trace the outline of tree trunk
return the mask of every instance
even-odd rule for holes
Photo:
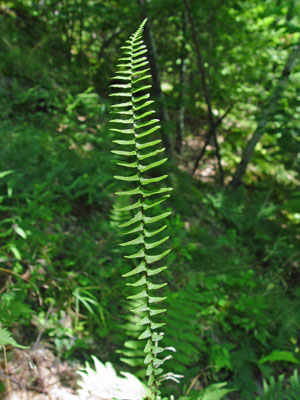
[[[237,188],[241,183],[249,162],[254,152],[256,145],[261,138],[265,130],[267,123],[270,119],[276,109],[278,103],[281,99],[284,91],[288,84],[289,77],[293,69],[299,61],[300,57],[300,41],[290,53],[285,65],[282,73],[277,82],[266,103],[267,105],[262,111],[258,119],[257,127],[253,135],[247,145],[243,153],[241,161],[237,167],[237,168],[230,183],[233,188]]]
[[[162,141],[169,159],[171,159],[173,154],[172,150],[172,146],[168,135],[166,132],[165,123],[169,122],[169,118],[168,111],[165,105],[164,101],[164,97],[163,93],[161,89],[161,78],[159,69],[158,64],[158,58],[155,44],[155,40],[152,32],[151,25],[150,21],[147,14],[146,4],[146,0],[137,0],[139,5],[141,17],[142,21],[143,20],[148,17],[148,21],[144,28],[145,41],[147,45],[148,51],[148,58],[150,66],[152,77],[152,83],[153,95],[157,98],[159,107],[158,112],[158,116],[160,120],[162,125],[161,129]]]
[[[184,11],[182,14],[182,37],[180,57],[179,82],[179,100],[178,98],[179,107],[177,127],[177,135],[175,149],[178,154],[181,154],[182,147],[182,143],[184,132],[185,126],[184,122],[185,112],[185,105],[184,101],[186,80],[186,52],[185,48],[186,36],[186,14]]]
[[[197,32],[192,14],[189,5],[188,0],[183,0],[184,6],[186,10],[189,21],[191,27],[192,35],[194,41],[194,45],[197,58],[203,92],[208,111],[209,127],[209,131],[208,135],[213,137],[216,150],[216,154],[218,162],[219,170],[219,174],[220,184],[222,187],[224,183],[223,178],[224,176],[223,171],[217,138],[216,129],[216,124],[214,120],[214,116],[212,110],[210,94],[207,82],[208,82],[202,55],[199,44]],[[194,167],[193,174],[195,171]],[[204,151],[205,153],[206,145]],[[203,148],[201,152],[202,154]]]

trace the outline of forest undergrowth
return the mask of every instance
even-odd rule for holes
[[[68,375],[71,396],[76,392],[75,372],[94,356],[102,362],[111,362],[117,372],[127,370],[143,381],[144,367],[124,365],[120,360],[125,351],[129,356],[139,354],[140,348],[130,348],[136,333],[127,317],[127,297],[130,293],[121,276],[127,272],[118,239],[119,205],[115,193],[119,188],[113,177],[118,172],[110,154],[112,137],[109,126],[108,76],[112,76],[110,64],[116,60],[118,44],[107,54],[108,62],[97,67],[87,48],[79,58],[73,47],[70,58],[62,56],[72,41],[61,40],[63,24],[52,30],[43,16],[33,16],[27,2],[15,4],[15,11],[8,13],[0,1],[1,19],[0,130],[1,165],[0,176],[0,331],[7,328],[16,342],[0,343],[7,356],[1,355],[1,394],[5,397],[9,378],[15,391],[24,389],[16,369],[29,365],[31,390],[36,393],[52,383],[42,378],[38,382],[33,365],[43,363],[33,359],[37,347],[47,355],[48,370],[57,367],[53,374],[64,386]],[[295,131],[291,110],[299,111],[299,82],[294,76],[294,86],[288,90],[275,114],[274,121],[253,159],[242,185],[235,189],[229,185],[242,143],[253,127],[253,118],[248,118],[254,104],[247,98],[240,109],[234,110],[221,122],[220,143],[226,184],[220,188],[218,163],[212,141],[196,172],[192,177],[195,159],[205,140],[203,124],[207,124],[206,106],[195,93],[195,100],[186,100],[186,135],[182,142],[181,154],[175,155],[165,168],[174,191],[166,206],[173,211],[168,223],[170,254],[166,256],[169,269],[163,272],[166,283],[165,345],[177,349],[165,365],[168,370],[183,377],[176,382],[171,380],[164,383],[163,396],[187,399],[200,399],[204,389],[215,383],[227,382],[225,397],[231,400],[299,399],[299,329],[300,325],[299,224],[299,165],[295,160],[299,142],[294,133],[275,142],[281,121],[287,132]],[[165,81],[174,86],[175,96],[165,91],[171,121],[175,119],[180,92],[171,75],[171,64],[166,63]],[[175,143],[176,125],[169,121],[164,127]],[[250,95],[259,100],[264,92],[253,84]],[[194,68],[189,77],[192,87],[198,73]],[[16,343],[30,348],[15,350]],[[167,47],[163,36],[160,49]],[[223,88],[225,81],[220,79],[218,87]],[[36,43],[40,33],[44,41]],[[17,367],[18,356],[24,360]],[[16,18],[21,21],[19,26],[14,23]],[[223,67],[229,75],[229,65]]]

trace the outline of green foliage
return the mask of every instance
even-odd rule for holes
[[[164,346],[176,348],[168,362],[170,371],[185,374],[179,384],[168,380],[161,387],[162,397],[172,393],[177,399],[198,378],[189,396],[196,398],[213,382],[226,382],[239,391],[225,395],[230,399],[252,399],[259,395],[261,382],[275,383],[269,397],[291,396],[289,378],[283,378],[280,390],[278,377],[292,373],[293,361],[299,359],[300,296],[299,285],[299,129],[300,107],[299,62],[290,75],[284,94],[265,120],[264,135],[258,144],[246,172],[245,186],[233,191],[228,187],[218,191],[215,182],[215,148],[211,140],[194,178],[189,175],[209,130],[209,118],[192,35],[183,2],[172,0],[146,1],[143,11],[137,2],[102,0],[101,5],[93,0],[64,2],[20,0],[16,1],[0,1],[0,137],[1,159],[0,192],[0,316],[1,328],[8,330],[18,343],[30,344],[39,338],[64,359],[85,360],[92,354],[119,367],[116,352],[125,343],[123,358],[141,370],[145,370],[143,341],[136,338],[145,330],[136,324],[139,318],[134,312],[126,320],[127,309],[123,299],[142,287],[125,286],[121,276],[131,269],[120,255],[131,256],[130,247],[117,245],[118,225],[129,221],[139,209],[120,210],[134,205],[129,196],[113,196],[114,191],[137,189],[138,181],[113,183],[112,175],[132,177],[138,168],[111,164],[111,140],[126,140],[126,134],[109,130],[109,83],[119,49],[142,14],[146,13],[151,22],[146,40],[154,39],[157,54],[149,47],[149,59],[160,74],[153,73],[153,82],[159,81],[164,95],[162,100],[153,89],[156,102],[143,110],[158,109],[162,126],[174,144],[178,119],[183,109],[182,153],[174,157],[170,177],[174,192],[168,203],[173,211],[168,224],[171,240],[147,251],[151,256],[171,249],[164,264],[173,266],[157,276],[157,284],[168,282],[166,306],[169,312],[162,315],[165,335]],[[197,30],[196,34],[208,79],[207,84],[216,122],[232,104],[231,109],[216,130],[226,185],[230,180],[247,142],[256,128],[259,114],[268,107],[269,95],[282,73],[289,53],[299,41],[299,2],[258,1],[229,2],[188,0]],[[149,180],[165,174],[167,163],[141,173]],[[162,203],[146,211],[151,218],[166,212]],[[142,145],[160,138],[158,130],[138,140]],[[140,160],[141,165],[163,161],[163,152],[148,159]],[[135,163],[135,156],[117,156],[119,163]],[[116,144],[118,151],[132,151],[135,146]],[[130,129],[131,124],[115,123],[115,129]],[[141,133],[158,126],[157,122],[140,128]],[[164,188],[162,181],[150,183],[148,187]],[[140,150],[144,155],[158,148],[154,146]],[[131,119],[131,114],[116,114],[116,118]],[[165,106],[169,118],[163,118],[160,106]],[[165,239],[162,232],[147,241]],[[130,106],[110,109],[116,111],[130,111]],[[161,195],[157,194],[144,199],[149,203]],[[119,79],[114,84],[128,84],[129,80]],[[125,240],[138,239],[138,232]],[[147,78],[135,84],[148,85]],[[135,94],[143,96],[151,87]],[[153,114],[141,119],[149,122]],[[128,103],[128,95],[119,102]],[[139,259],[132,259],[134,269]]]
[[[144,83],[150,78],[147,58],[143,55],[148,51],[142,41],[142,33],[146,19],[123,47],[124,57],[120,58],[119,70],[114,78],[118,83],[110,85],[119,90],[111,95],[126,100],[113,105],[112,113],[118,116],[110,122],[118,125],[110,130],[124,135],[127,140],[116,139],[112,141],[127,150],[112,150],[115,155],[128,157],[126,161],[118,160],[117,165],[129,170],[130,175],[116,175],[115,179],[125,182],[136,182],[131,189],[116,192],[120,196],[134,196],[134,202],[118,210],[126,212],[134,210],[134,216],[118,226],[126,229],[124,234],[129,235],[130,239],[120,245],[125,247],[134,245],[135,253],[124,256],[128,259],[135,259],[138,263],[134,268],[122,276],[129,277],[139,274],[139,279],[135,282],[126,284],[138,289],[135,294],[127,298],[138,301],[133,310],[139,315],[136,325],[144,327],[137,339],[147,340],[144,350],[145,355],[144,362],[147,366],[148,384],[155,400],[159,393],[158,388],[158,377],[162,372],[161,366],[164,361],[157,355],[164,350],[158,343],[162,339],[159,330],[165,324],[157,321],[153,317],[164,312],[163,308],[157,308],[157,304],[166,298],[153,295],[153,291],[164,287],[166,283],[154,283],[151,277],[158,274],[166,268],[166,266],[153,268],[152,264],[164,258],[171,250],[165,250],[159,253],[151,251],[167,241],[168,235],[154,241],[150,239],[160,234],[167,226],[159,224],[155,229],[151,229],[151,225],[163,220],[170,215],[170,212],[157,213],[157,206],[167,199],[170,188],[158,187],[157,183],[165,179],[167,175],[147,177],[145,173],[166,162],[166,158],[157,160],[155,157],[164,150],[156,147],[162,141],[149,139],[150,135],[159,129],[158,120],[146,118],[155,112],[148,108],[153,102],[147,92],[151,85]],[[144,187],[150,185],[150,190]]]
[[[219,383],[210,385],[209,387],[204,390],[202,394],[198,397],[198,400],[220,400],[224,398],[227,394],[234,391],[234,389],[229,389],[225,388],[226,384],[226,382],[224,383]]]
[[[277,380],[272,376],[268,382],[264,379],[263,386],[263,395],[255,399],[258,400],[297,400],[300,395],[300,382],[297,369],[296,369],[291,377],[286,381],[284,375],[280,375]]]
[[[166,337],[165,342],[168,347],[172,347],[177,351],[172,356],[168,363],[171,369],[179,373],[186,373],[188,366],[192,365],[201,359],[201,353],[204,349],[204,343],[199,335],[201,328],[198,321],[198,317],[203,309],[203,296],[198,292],[196,287],[192,282],[183,289],[176,292],[167,293],[167,313],[164,319],[166,323],[165,332],[166,330]]]
[[[272,353],[266,356],[265,356],[259,360],[260,363],[271,362],[279,362],[283,361],[290,362],[294,363],[299,364],[299,361],[291,352],[285,351],[274,350]]]
[[[10,345],[17,348],[28,348],[28,346],[23,346],[18,344],[14,339],[9,331],[5,328],[1,328],[0,331],[0,346],[5,346]]]

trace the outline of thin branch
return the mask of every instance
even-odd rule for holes
[[[104,52],[104,51],[116,37],[118,37],[122,30],[120,27],[118,27],[115,32],[112,33],[102,44],[99,51],[98,56],[98,60],[102,58],[103,58]]]
[[[214,130],[210,129],[207,134],[206,137],[204,145],[200,153],[195,162],[194,167],[192,173],[193,176],[198,167],[200,162],[206,151],[206,149],[210,141],[214,134]],[[214,128],[216,129],[222,122],[224,119],[232,109],[234,105],[230,105],[229,107],[221,117],[219,117],[215,124]]]

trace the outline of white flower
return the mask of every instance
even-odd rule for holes
[[[108,400],[112,399],[121,400],[142,400],[149,394],[148,390],[136,377],[129,373],[121,372],[124,377],[118,377],[112,365],[108,362],[104,365],[94,356],[92,356],[95,367],[94,371],[87,362],[85,369],[78,371],[81,377],[79,384],[80,388],[78,393],[80,400]]]

